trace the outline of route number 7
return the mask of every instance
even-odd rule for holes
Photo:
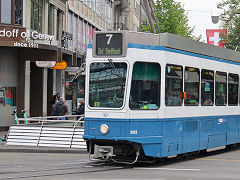
[[[109,45],[112,37],[113,37],[113,34],[106,34],[106,38],[107,36],[108,38],[107,44]]]

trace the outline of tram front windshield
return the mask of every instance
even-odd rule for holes
[[[116,108],[121,108],[123,105],[124,95],[126,82],[127,64],[125,63],[114,63],[110,61],[111,62],[99,63],[92,63],[90,64],[89,85],[89,103],[90,107]]]

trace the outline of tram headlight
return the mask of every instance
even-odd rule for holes
[[[103,134],[107,134],[109,130],[109,128],[106,124],[102,124],[100,127],[100,132]]]

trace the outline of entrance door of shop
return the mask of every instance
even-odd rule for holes
[[[35,62],[31,62],[30,65],[30,113],[31,117],[35,117],[40,116],[42,115],[43,107],[43,82],[43,69],[36,66]]]

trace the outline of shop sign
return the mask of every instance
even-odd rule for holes
[[[33,42],[35,40],[54,41],[55,39],[53,35],[49,35],[47,34],[41,33],[35,30],[32,30],[24,28],[10,27],[4,26],[0,26],[0,41],[13,42],[13,46],[18,47],[19,47],[38,48],[38,44]],[[32,42],[28,42],[31,40],[33,40]]]
[[[50,69],[55,69],[62,70],[67,68],[67,62],[63,60],[61,61],[63,62],[57,62],[55,66]]]
[[[36,61],[36,65],[39,67],[50,68],[54,67],[56,65],[56,61]]]

